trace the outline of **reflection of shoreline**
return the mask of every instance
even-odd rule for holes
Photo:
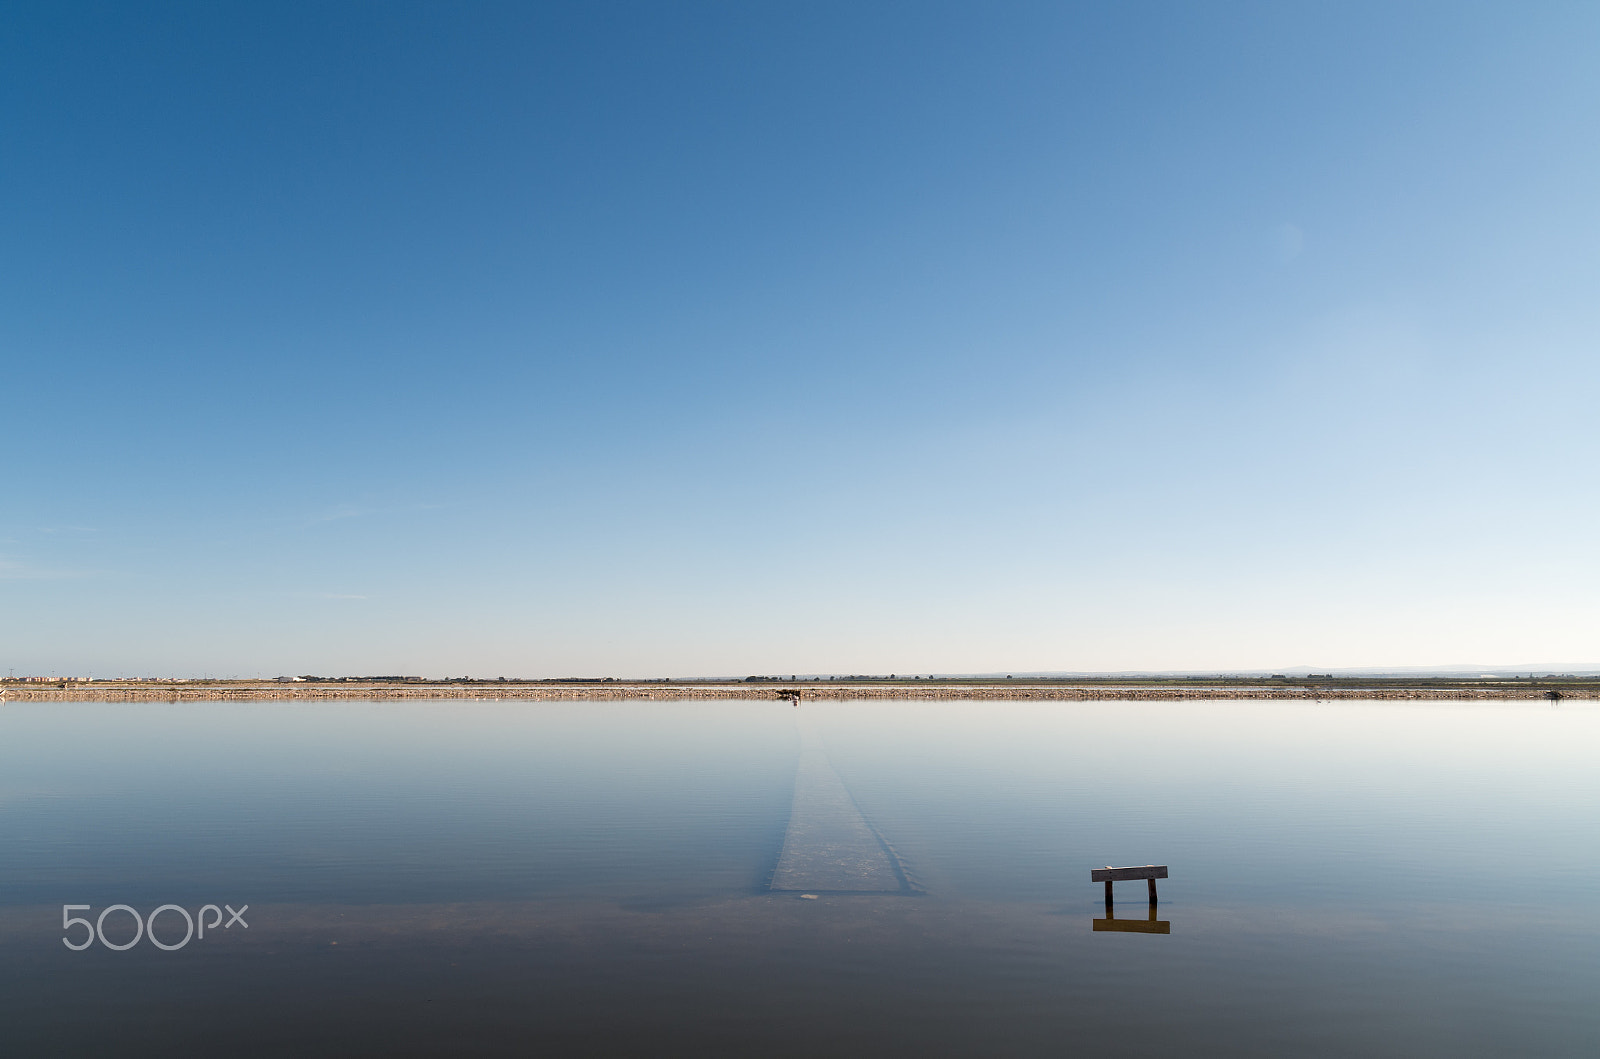
[[[1076,701],[1109,700],[1279,700],[1548,701],[1549,685],[1401,683],[1392,682],[1348,683],[1335,686],[1242,684],[1123,683],[1031,681],[976,683],[911,682],[887,684],[834,681],[783,685],[736,682],[635,682],[613,681],[576,683],[460,682],[324,682],[286,683],[265,681],[110,682],[61,686],[9,685],[4,689],[9,702],[44,701],[391,700],[428,699],[566,701],[660,700],[784,700],[798,693],[802,700],[852,701],[869,700],[1053,700]],[[1561,685],[1561,700],[1600,700],[1600,684]]]

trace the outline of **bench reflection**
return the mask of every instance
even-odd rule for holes
[[[1108,905],[1105,918],[1097,918],[1093,920],[1093,930],[1097,932],[1102,931],[1129,932],[1159,934],[1170,934],[1170,921],[1156,919],[1156,905],[1150,904],[1148,919],[1119,919],[1115,917],[1113,908]]]

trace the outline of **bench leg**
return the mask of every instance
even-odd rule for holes
[[[1153,906],[1157,904],[1157,892],[1155,879],[1147,879],[1149,904]]]
[[[1108,909],[1113,905],[1113,884],[1109,879],[1105,883],[1105,903]]]

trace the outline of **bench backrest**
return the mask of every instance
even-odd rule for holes
[[[1107,882],[1158,879],[1168,879],[1168,868],[1164,865],[1147,865],[1143,866],[1111,867],[1092,869],[1091,876],[1093,882]]]

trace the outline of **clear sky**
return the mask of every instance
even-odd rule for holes
[[[0,666],[25,673],[618,675],[1167,669],[1600,661],[1600,7],[1591,3],[806,3],[0,5]]]

